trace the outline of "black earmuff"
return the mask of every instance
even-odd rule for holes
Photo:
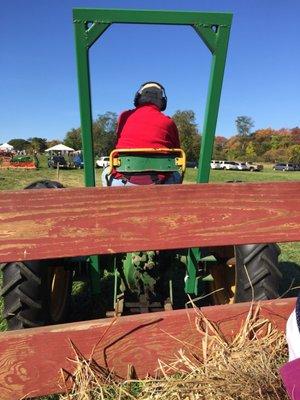
[[[142,84],[139,89],[136,93],[134,99],[134,105],[136,108],[139,104],[139,101],[143,87],[147,84],[148,84],[152,83],[157,85],[161,88],[163,96],[162,97],[162,102],[161,111],[163,111],[166,109],[167,105],[167,98],[166,93],[164,88],[160,83],[153,81],[149,81]]]

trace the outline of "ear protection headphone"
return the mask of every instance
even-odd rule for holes
[[[134,99],[134,105],[136,108],[139,104],[139,98],[140,100],[142,90],[145,85],[153,83],[159,86],[162,92],[162,99],[161,111],[163,111],[166,109],[167,105],[167,98],[166,94],[165,89],[160,83],[153,81],[149,81],[142,84],[139,89],[136,93]]]

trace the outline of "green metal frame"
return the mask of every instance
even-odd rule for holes
[[[176,160],[177,154],[172,157],[168,155],[167,156],[147,155],[147,157],[140,155],[128,155],[122,154],[117,157],[120,161],[120,166],[116,167],[117,172],[129,172],[150,171],[154,171],[163,172],[168,171],[172,172],[176,171],[180,171],[180,167],[176,164]]]
[[[211,160],[220,99],[229,38],[232,18],[232,13],[214,13],[179,11],[127,10],[117,9],[73,9],[73,18],[75,32],[79,93],[81,124],[83,144],[85,186],[95,186],[94,156],[93,147],[91,97],[89,62],[89,49],[113,23],[125,24],[152,24],[175,25],[188,25],[195,29],[212,54],[212,59],[204,122],[197,180],[197,183],[208,182],[209,178]],[[191,249],[188,259],[188,273],[191,278],[186,281],[186,291],[190,293],[195,292],[195,283],[196,263],[200,256],[199,249]],[[99,273],[99,265],[93,257],[94,272]]]

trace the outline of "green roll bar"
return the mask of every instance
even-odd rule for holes
[[[93,146],[90,78],[89,63],[89,49],[113,23],[180,25],[187,25],[193,27],[212,54],[212,58],[202,137],[197,179],[197,183],[204,183],[209,181],[210,166],[221,93],[224,72],[232,17],[232,13],[215,13],[184,11],[125,10],[119,9],[73,9],[73,20],[75,28],[75,32],[78,78],[80,108],[84,163],[85,185],[89,187],[95,185],[94,155]],[[200,249],[190,249],[187,262],[188,278],[185,285],[187,293],[197,293],[197,262],[201,258]],[[99,282],[96,278],[100,276],[99,261],[95,255],[92,259],[92,281],[94,293],[99,293]]]
[[[210,164],[212,153],[220,99],[232,17],[231,13],[213,13],[182,11],[170,11],[103,9],[73,9],[73,17],[75,32],[78,78],[83,151],[85,167],[84,172],[86,186],[95,186],[94,157],[92,131],[92,118],[89,61],[89,49],[113,23],[183,25],[188,25],[195,29],[212,54],[212,60],[202,136],[197,182],[209,182]]]

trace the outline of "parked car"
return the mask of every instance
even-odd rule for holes
[[[250,162],[246,162],[246,164],[248,167],[249,171],[255,172],[262,171],[263,169],[263,165],[261,164],[257,164]]]
[[[293,171],[297,170],[297,166],[295,164],[289,163],[277,163],[273,166],[273,170],[286,171]]]
[[[215,160],[211,160],[210,167],[211,165],[211,169],[223,169],[222,165],[220,165],[224,162],[223,161]]]
[[[237,169],[243,171],[248,171],[249,169],[249,168],[245,162],[237,162]]]
[[[75,168],[82,169],[84,168],[84,163],[82,158],[80,154],[77,154],[73,159],[73,163]]]
[[[187,161],[186,163],[186,167],[188,168],[192,168],[197,169],[198,165],[199,164],[195,161]]]
[[[59,165],[59,168],[68,168],[68,164],[64,157],[62,156],[52,156],[48,161],[48,167],[51,168],[57,168]]]
[[[109,166],[109,157],[107,156],[102,156],[104,157],[100,157],[97,161],[96,159],[96,168],[104,168],[108,166]]]
[[[221,169],[226,170],[238,170],[238,163],[233,161],[222,161],[221,165]]]

